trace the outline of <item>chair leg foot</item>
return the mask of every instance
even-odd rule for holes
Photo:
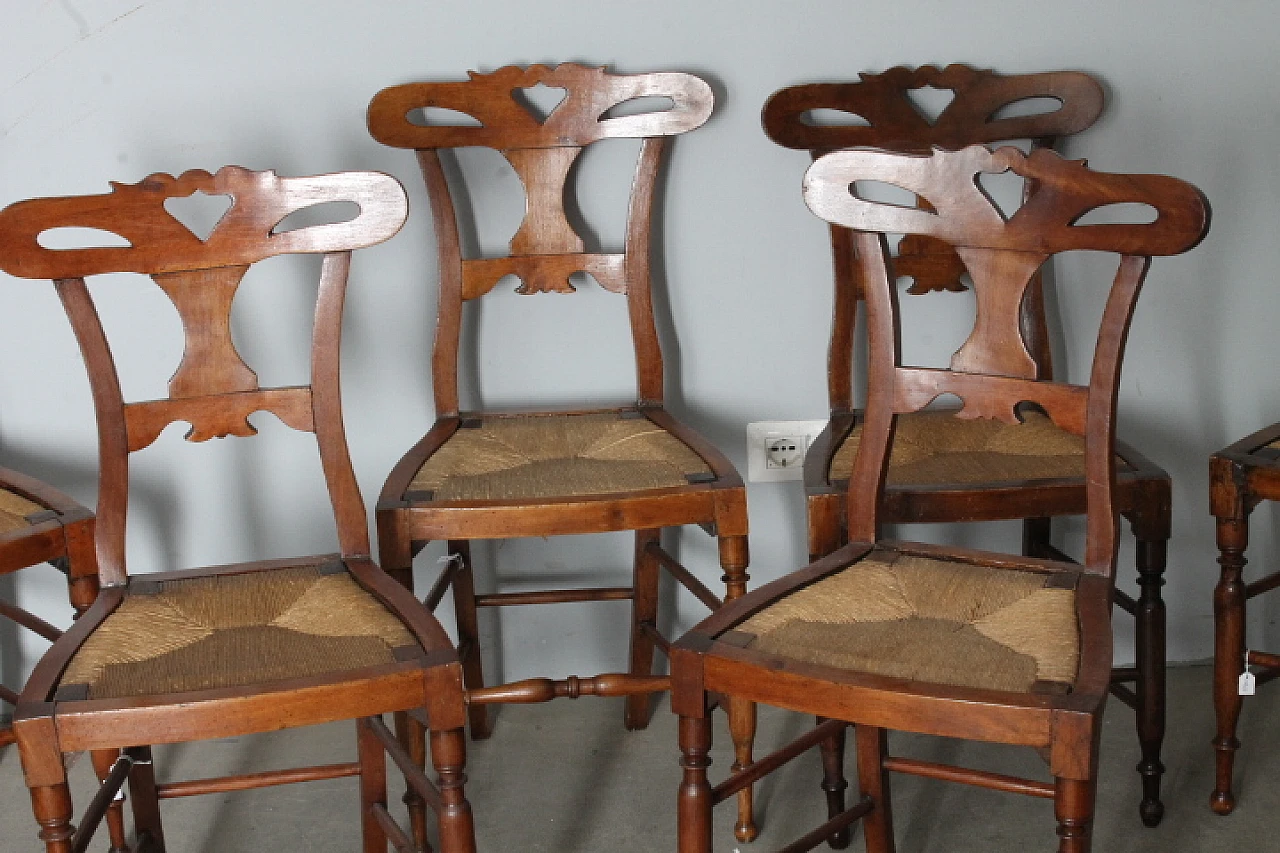
[[[679,790],[677,816],[678,836],[677,853],[712,853],[711,815],[712,811],[712,790],[707,777],[707,769],[711,763],[708,753],[713,739],[709,717],[682,717],[679,722],[679,743],[682,755],[680,764],[683,769],[683,779]]]
[[[1219,815],[1229,815],[1236,805],[1232,784],[1234,756],[1240,745],[1236,734],[1242,703],[1238,688],[1238,680],[1244,669],[1245,640],[1244,636],[1246,591],[1242,578],[1248,535],[1248,519],[1241,517],[1217,519],[1217,541],[1221,574],[1214,596],[1215,634],[1214,697],[1217,731],[1213,744],[1216,752],[1216,784],[1210,802],[1212,810]]]
[[[820,744],[824,775],[822,785],[827,803],[828,817],[832,818],[842,813],[845,809],[845,797],[844,793],[848,786],[843,769],[845,751],[846,729],[842,728],[839,732]],[[828,845],[834,849],[843,849],[847,847],[851,838],[850,830],[846,827],[828,838]],[[816,722],[821,725],[826,719],[819,717]]]

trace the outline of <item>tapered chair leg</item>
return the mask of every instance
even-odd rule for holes
[[[1240,746],[1236,734],[1242,703],[1238,688],[1239,679],[1244,669],[1246,591],[1242,576],[1246,560],[1244,556],[1248,541],[1248,522],[1246,517],[1217,519],[1217,541],[1221,574],[1214,596],[1215,630],[1214,698],[1218,733],[1213,741],[1216,752],[1216,785],[1211,797],[1211,808],[1220,815],[1230,814],[1235,806],[1232,778],[1235,752]]]
[[[732,770],[736,772],[750,765],[757,724],[757,716],[754,704],[741,699],[729,698],[726,702],[726,710],[729,717],[730,732],[734,747],[735,759]],[[743,536],[724,536],[719,538],[720,561],[725,574],[723,580],[726,585],[726,601],[731,601],[745,594],[748,577],[746,569],[748,562],[747,538]],[[748,786],[738,793],[738,817],[735,826],[735,837],[742,842],[754,841],[758,834],[753,812],[753,786]]]
[[[476,689],[484,686],[484,679],[481,652],[472,558],[470,542],[462,540],[448,542],[449,555],[461,561],[456,569],[452,586],[457,624],[459,656],[467,689]],[[487,705],[471,704],[468,710],[471,737],[476,740],[488,738],[492,731]]]
[[[41,828],[38,835],[39,839],[45,843],[46,853],[71,853],[72,849],[71,843],[74,833],[74,828],[71,823],[72,813],[72,804],[68,786],[64,783],[56,785],[29,789],[35,818]]]
[[[1136,722],[1142,757],[1137,769],[1142,778],[1143,794],[1139,813],[1145,825],[1152,827],[1158,825],[1165,812],[1160,796],[1161,781],[1165,768],[1160,759],[1166,724],[1166,608],[1161,593],[1166,563],[1167,543],[1165,539],[1151,540],[1139,537],[1137,544],[1137,561],[1140,589],[1136,615]]]
[[[683,777],[678,796],[677,813],[678,840],[677,845],[678,853],[712,853],[712,790],[706,773],[711,761],[708,755],[711,745],[712,735],[709,717],[681,717],[679,722],[679,743],[682,755],[680,764],[683,769]]]
[[[374,732],[368,719],[356,720],[357,742],[360,770],[360,787],[361,807],[360,814],[362,834],[362,853],[387,853],[388,843],[387,833],[376,816],[377,809],[386,810],[387,803],[386,755],[382,744]]]
[[[847,729],[841,728],[839,732],[821,743],[820,748],[823,766],[823,778],[822,787],[825,793],[829,818],[833,818],[845,811],[845,800],[844,791],[849,787],[844,775],[844,763],[846,735]],[[843,849],[848,846],[850,839],[850,829],[844,828],[829,837],[828,842],[833,849]],[[819,717],[816,724],[821,725],[826,719]]]
[[[889,773],[883,765],[887,751],[887,733],[884,729],[860,725],[855,727],[855,738],[859,784],[862,795],[871,799],[874,804],[872,810],[862,819],[867,853],[895,853]]]
[[[657,557],[649,551],[649,546],[660,542],[660,529],[636,530],[634,560],[632,613],[630,643],[630,674],[644,676],[652,675],[655,646],[654,638],[649,632],[656,628],[659,589],[660,569]],[[651,694],[637,694],[626,697],[624,723],[628,730],[646,729],[650,719],[652,702]]]
[[[1092,845],[1092,828],[1096,790],[1095,784],[1091,781],[1072,780],[1059,778],[1056,782],[1055,813],[1058,823],[1059,853],[1089,853]]]
[[[123,806],[124,796],[120,795],[109,807],[105,816],[111,846],[110,853],[132,853],[127,841],[124,821]],[[100,750],[91,752],[91,759],[99,782],[104,781],[120,757],[120,750]]]
[[[430,737],[432,761],[437,773],[441,804],[438,814],[438,822],[441,853],[475,853],[474,827],[472,811],[464,791],[465,782],[466,738],[461,728],[442,732],[432,731]]]

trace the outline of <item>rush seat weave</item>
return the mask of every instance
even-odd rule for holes
[[[125,599],[87,639],[65,670],[59,690],[64,696],[79,694],[98,699],[232,687],[331,673],[394,663],[396,648],[414,646],[415,640],[401,622],[336,564],[180,579],[151,584],[143,577],[133,580]]]
[[[29,500],[13,492],[0,488],[0,534],[22,529],[31,525],[27,516],[44,511],[45,507]]]
[[[992,419],[960,419],[951,411],[935,410],[900,415],[892,447],[887,482],[891,485],[956,485],[1010,481],[1067,478],[1081,479],[1084,475],[1084,439],[1058,427],[1046,416],[1037,412],[1026,413],[1022,424],[1008,424]],[[849,479],[863,427],[857,425],[835,453],[828,475],[829,482]],[[1123,471],[1128,466],[1117,457],[1117,463]]]
[[[749,647],[767,654],[842,669],[936,684],[1017,692],[1065,692],[1074,684],[1078,667],[1079,641],[1074,589],[1060,585],[1074,576],[994,568],[877,550],[841,572],[810,585],[773,604],[739,626],[738,630],[755,636]]]
[[[412,490],[431,493],[431,500],[516,500],[587,496],[683,486],[712,476],[711,468],[692,449],[655,423],[633,412],[491,416],[464,423],[424,464],[412,480]]]

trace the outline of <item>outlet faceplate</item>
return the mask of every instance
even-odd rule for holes
[[[755,422],[747,424],[748,480],[752,482],[772,482],[802,479],[805,455],[812,442],[828,424],[826,420],[806,420],[802,421],[775,421]]]

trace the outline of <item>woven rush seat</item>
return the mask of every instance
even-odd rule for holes
[[[466,421],[423,465],[412,481],[411,490],[430,493],[434,501],[481,500],[518,500],[588,496],[643,490],[678,487],[715,478],[703,459],[679,439],[640,414],[611,412],[607,413],[488,416]]]
[[[1084,475],[1084,439],[1062,429],[1041,412],[1026,412],[1022,424],[1009,424],[991,419],[961,419],[950,410],[931,410],[900,415],[892,446],[887,482],[891,485],[956,485],[1013,481],[1067,478],[1081,479]],[[828,473],[829,483],[849,479],[863,428],[855,425],[834,456]],[[1118,470],[1127,470],[1129,466],[1117,456]]]
[[[877,550],[843,571],[801,589],[751,617],[737,629],[754,637],[749,647],[766,654],[842,669],[936,684],[1024,693],[1069,691],[1077,676],[1079,641],[1074,589],[1056,585],[1072,576],[1001,569]]]
[[[6,489],[0,488],[0,534],[11,532],[32,526],[28,516],[44,511],[45,507]]]
[[[413,637],[396,616],[353,581],[339,562],[329,564],[152,582],[143,577],[133,580],[121,605],[93,632],[72,659],[61,680],[59,694],[65,698],[109,699],[153,694],[234,687],[327,674],[394,663],[397,649],[416,645]]]

